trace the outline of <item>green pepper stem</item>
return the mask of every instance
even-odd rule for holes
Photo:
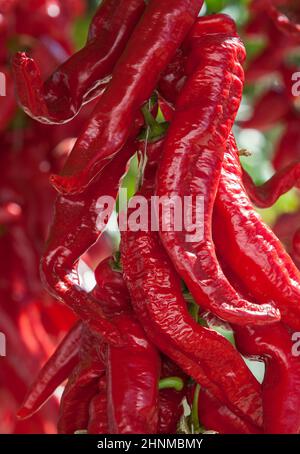
[[[199,418],[199,402],[200,386],[198,383],[195,388],[195,389],[192,406],[191,415],[193,431],[195,433],[199,433],[201,429]]]
[[[174,389],[177,391],[182,391],[184,387],[184,383],[182,379],[179,377],[166,377],[168,378],[161,379],[159,382],[159,390],[168,389]]]

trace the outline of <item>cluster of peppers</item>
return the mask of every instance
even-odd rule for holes
[[[57,432],[66,434],[197,433],[210,430],[220,433],[300,433],[299,403],[300,359],[293,354],[293,333],[300,329],[300,272],[274,233],[263,221],[253,206],[268,207],[293,186],[298,186],[299,164],[286,157],[271,180],[258,188],[240,165],[238,148],[232,131],[243,93],[245,50],[233,20],[224,14],[199,17],[203,0],[103,0],[93,17],[85,46],[44,75],[43,63],[35,53],[19,52],[14,56],[12,67],[20,104],[31,119],[29,131],[21,129],[22,155],[9,154],[9,168],[16,172],[28,155],[51,182],[57,193],[53,221],[40,266],[42,280],[49,293],[55,327],[53,337],[70,322],[56,301],[62,302],[75,313],[78,319],[41,370],[18,412],[18,418],[25,423],[33,419],[59,386],[67,380],[60,403]],[[268,32],[269,45],[245,71],[250,82],[274,72],[282,74],[282,89],[267,94],[255,109],[253,118],[243,125],[262,129],[284,119],[288,126],[297,117],[294,101],[287,93],[290,80],[284,58],[300,41],[297,11],[290,2],[252,1],[253,14],[247,33]],[[153,231],[149,212],[149,224],[139,229],[122,229],[119,258],[108,241],[106,227],[99,228],[99,197],[106,196],[117,197],[132,157],[139,159],[141,173],[136,194],[150,202],[153,195],[163,197],[170,214],[174,208],[172,198],[200,197],[204,200],[203,237],[196,241],[186,241],[191,232],[186,224],[179,232],[174,226],[173,215],[166,218],[159,212],[159,232]],[[41,243],[45,234],[53,192],[39,181],[37,189],[32,183],[37,177],[28,172],[21,190],[15,189],[16,177],[8,175],[9,190],[2,192],[18,197],[34,192],[35,206],[31,207],[29,194],[25,202],[13,199],[14,208],[19,207],[20,215],[11,214],[11,199],[2,201],[3,222],[18,240],[20,228],[29,236],[33,227]],[[265,362],[264,383],[259,383],[247,366],[242,356]],[[83,259],[94,271],[96,285],[91,291],[83,284],[79,266]],[[65,37],[59,36],[69,27],[52,27],[50,19],[48,37],[61,47]],[[46,129],[60,144],[53,155],[53,142],[37,151],[37,136],[45,141]],[[234,332],[235,346],[215,329],[216,324],[228,327]],[[268,119],[264,109],[273,98],[279,107]],[[32,30],[45,33],[45,21],[41,20]],[[192,219],[196,217],[196,206],[192,203],[189,208]],[[15,262],[12,271],[17,272],[25,259]],[[71,2],[73,11],[80,11],[80,2]],[[26,279],[26,292],[46,300],[30,289]],[[76,129],[85,117],[86,121],[78,136]],[[11,12],[22,7],[12,1]],[[49,322],[48,310],[44,309],[45,323]],[[28,313],[30,305],[27,301],[22,306]],[[68,139],[73,133],[78,137],[75,142]],[[114,212],[106,210],[107,219]],[[279,44],[273,48],[275,37]]]

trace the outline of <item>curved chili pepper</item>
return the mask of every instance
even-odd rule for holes
[[[242,359],[226,339],[217,333],[203,327],[194,322],[187,311],[186,303],[182,295],[180,280],[160,243],[157,233],[151,231],[150,226],[148,230],[135,232],[129,230],[122,233],[121,252],[125,279],[130,292],[134,309],[150,340],[185,372],[220,398],[224,398],[230,407],[257,425],[261,419],[260,387],[245,365]],[[153,195],[157,161],[161,153],[162,142],[158,142],[148,146],[148,160],[141,194],[148,199]]]
[[[106,361],[107,365],[108,409],[108,420],[110,433],[122,434],[145,433],[157,433],[158,427],[158,385],[160,370],[160,359],[156,348],[148,341],[142,328],[134,317],[129,300],[129,294],[123,278],[122,274],[111,269],[109,259],[99,264],[95,274],[97,282],[97,286],[93,293],[95,296],[99,295],[99,303],[107,318],[111,317],[118,330],[123,334],[124,344],[118,348],[109,344],[107,348]]]
[[[237,148],[232,135],[229,140],[227,151],[225,155],[219,187],[215,205],[214,218],[215,225],[223,225],[220,234],[216,236],[215,241],[217,248],[243,283],[260,302],[273,300],[280,310],[283,322],[297,330],[300,326],[300,274],[278,239],[273,233],[269,227],[264,224],[259,215],[254,209],[247,195],[242,183],[242,171],[239,161]]]
[[[280,170],[276,173],[268,180],[263,184],[256,186],[249,174],[243,169],[242,180],[248,195],[254,205],[260,208],[267,208],[275,204],[278,199],[294,187],[300,187],[300,163],[293,163],[285,168]]]
[[[82,323],[78,322],[63,340],[57,348],[55,352],[42,369],[34,383],[31,386],[22,406],[18,412],[18,417],[22,419],[28,418],[38,411],[53,393],[58,386],[68,377],[78,362],[79,360],[78,356],[82,331]]]
[[[97,201],[102,196],[109,196],[115,199],[118,193],[120,181],[126,170],[127,162],[137,149],[135,143],[131,142],[125,146],[121,153],[106,168],[105,172],[95,180],[85,193],[73,196],[58,196],[55,207],[55,216],[46,249],[41,264],[41,276],[44,283],[53,296],[68,305],[96,332],[113,342],[120,342],[120,335],[112,323],[105,319],[102,310],[94,297],[83,290],[80,286],[77,268],[78,261],[82,254],[88,250],[96,241],[101,233],[98,229],[97,224],[100,209],[97,209]],[[109,207],[111,212],[113,207]]]
[[[160,224],[160,237],[177,270],[199,305],[208,309],[224,320],[242,324],[255,323],[272,323],[280,318],[278,311],[271,305],[259,306],[241,299],[222,273],[217,260],[211,235],[211,219],[227,138],[232,127],[242,94],[243,71],[241,65],[245,55],[243,46],[237,36],[234,22],[222,14],[211,18],[201,18],[197,25],[202,35],[197,44],[201,50],[201,58],[206,64],[200,63],[194,74],[189,78],[176,103],[175,114],[164,147],[164,152],[158,175],[157,195],[164,200],[164,208],[171,212],[175,196],[185,201],[185,196],[191,196],[194,213],[196,196],[204,198],[204,237],[187,243],[186,238],[189,234],[186,224],[180,232],[173,224],[164,229]],[[224,25],[224,21],[231,24],[230,34]],[[214,72],[213,82],[211,78]]]
[[[208,391],[201,388],[200,391],[198,403],[198,409],[200,421],[204,427],[210,430],[213,430],[221,434],[256,434],[261,433],[260,429],[250,423],[234,413],[223,403],[219,401]]]
[[[299,120],[299,116],[295,115],[288,121],[286,128],[279,142],[274,154],[273,160],[273,164],[276,170],[280,170],[287,166],[293,162],[300,160],[300,135]]]
[[[265,131],[272,127],[277,123],[281,122],[286,118],[289,113],[291,109],[291,105],[287,97],[287,91],[283,89],[271,88],[262,97],[258,99],[253,108],[253,112],[251,117],[247,120],[240,122],[239,121],[239,125],[244,128],[258,129],[262,131]]]
[[[130,39],[126,48],[113,73],[112,79],[97,106],[87,126],[80,136],[66,163],[61,175],[52,177],[51,182],[57,190],[64,193],[74,193],[83,191],[86,187],[103,169],[107,163],[122,147],[128,138],[133,120],[140,107],[151,95],[158,81],[160,75],[172,58],[191,27],[203,3],[203,0],[166,0],[162,3],[158,0],[151,0],[142,18]],[[153,42],[153,36],[160,37]]]
[[[264,429],[265,433],[292,434],[296,434],[300,432],[299,398],[299,394],[294,391],[298,389],[300,382],[300,364],[299,357],[293,355],[293,345],[291,333],[281,324],[277,324],[271,327],[237,327],[235,330],[235,337],[237,344],[237,348],[245,355],[249,357],[263,359],[265,363],[266,367],[265,375],[262,387],[263,397],[264,419]]]
[[[281,11],[278,6],[274,5],[272,0],[267,0],[266,3],[267,12],[274,22],[275,24],[282,32],[292,36],[300,37],[300,10],[299,5],[293,3],[295,2],[283,2],[284,4],[284,11]]]
[[[25,53],[19,53],[14,57],[13,65],[19,100],[24,110],[33,118],[41,122],[53,124],[64,123],[71,120],[85,103],[98,96],[105,86],[113,68],[121,55],[131,34],[145,7],[144,0],[108,0],[102,2],[92,22],[88,40],[86,46],[66,61],[43,83],[38,66],[33,59],[28,57]]]

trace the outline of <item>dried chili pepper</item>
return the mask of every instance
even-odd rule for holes
[[[265,360],[266,370],[262,388],[263,394],[264,420],[264,427],[265,433],[295,434],[300,432],[299,401],[298,394],[294,392],[298,388],[300,381],[300,364],[299,357],[293,355],[293,345],[291,333],[281,324],[275,324],[271,329],[267,327],[239,327],[235,329],[235,337],[238,348],[244,355]]]
[[[243,128],[247,128],[256,129],[263,131],[265,131],[272,127],[276,124],[286,119],[291,109],[290,101],[287,98],[287,92],[283,89],[272,88],[265,93],[264,93],[262,97],[258,99],[253,108],[253,112],[251,117],[244,121],[239,123]]]
[[[160,75],[175,54],[177,48],[182,42],[192,25],[203,3],[203,0],[166,0],[163,4],[157,0],[152,0],[147,7],[145,12],[129,41],[126,50],[113,72],[112,79],[96,108],[87,126],[80,136],[60,175],[52,177],[51,182],[58,191],[66,193],[74,193],[82,191],[103,169],[107,163],[122,147],[128,138],[135,116],[141,106],[151,95],[158,81]],[[153,42],[153,36],[159,36],[157,40]],[[95,127],[98,131],[95,136]]]
[[[31,416],[40,409],[56,389],[70,374],[78,362],[79,360],[78,355],[82,333],[82,323],[77,323],[74,327],[63,340],[57,348],[55,352],[50,359],[41,370],[35,382],[32,384],[21,408],[18,412],[18,417],[22,419],[27,418]]]
[[[127,162],[137,149],[134,143],[129,143],[112,163],[107,167],[105,171],[89,188],[84,194],[72,196],[58,196],[55,208],[55,216],[50,236],[42,261],[41,267],[42,279],[52,295],[68,305],[89,324],[91,328],[113,342],[120,341],[120,337],[113,324],[105,320],[101,308],[94,297],[83,290],[80,286],[77,268],[79,258],[96,242],[101,233],[97,226],[97,220],[102,207],[97,208],[97,201],[102,196],[110,196],[115,199],[119,189],[120,180],[126,171]],[[110,212],[106,214],[108,218],[114,207],[110,207]]]
[[[283,322],[295,329],[300,329],[300,307],[299,303],[300,289],[300,274],[280,242],[270,229],[264,224],[259,215],[254,209],[247,195],[242,183],[242,171],[239,161],[237,148],[233,136],[231,136],[229,142],[224,162],[215,205],[214,218],[215,225],[222,224],[222,231],[216,236],[215,241],[217,248],[243,283],[260,302],[273,301],[280,310]]]
[[[227,137],[230,132],[239,104],[242,93],[243,81],[243,71],[241,65],[245,55],[243,46],[237,36],[235,24],[229,17],[222,15],[211,18],[203,18],[198,21],[199,35],[197,46],[201,51],[201,58],[205,65],[200,60],[199,67],[187,81],[176,103],[175,114],[166,139],[163,157],[158,176],[157,195],[165,200],[163,208],[171,212],[175,197],[185,200],[186,196],[192,196],[193,213],[195,217],[196,203],[196,196],[203,198],[205,218],[202,237],[188,242],[186,239],[190,234],[186,225],[180,230],[173,224],[163,228],[164,218],[160,224],[160,237],[177,270],[199,305],[208,309],[225,320],[242,324],[253,323],[267,323],[279,320],[279,314],[272,305],[260,306],[241,300],[222,273],[217,260],[211,236],[211,220],[215,196],[217,189]],[[212,68],[215,68],[214,79],[211,79]]]
[[[271,206],[284,194],[295,187],[300,187],[300,163],[293,163],[275,173],[271,178],[264,183],[258,186],[256,186],[249,174],[244,169],[242,178],[245,188],[250,199],[254,205],[260,208],[267,208]]]
[[[13,64],[18,93],[21,105],[28,115],[41,122],[55,124],[67,122],[73,118],[84,104],[100,94],[105,86],[113,68],[121,55],[130,36],[145,7],[144,0],[108,0],[102,2],[91,24],[88,40],[85,47],[71,57],[65,62],[49,77],[44,84],[41,78],[40,70],[34,60],[23,53],[19,53],[15,56]]]
[[[121,251],[125,279],[130,292],[134,309],[150,340],[166,355],[179,365],[181,369],[219,397],[223,396],[229,407],[237,411],[255,424],[260,424],[261,418],[260,387],[243,362],[241,358],[227,340],[219,334],[201,326],[194,322],[189,315],[181,290],[180,280],[162,247],[156,232],[152,232],[149,225],[147,231],[134,232],[129,230],[122,232]],[[153,194],[155,178],[158,160],[161,154],[162,142],[157,142],[148,146],[148,160],[141,194],[148,199]]]

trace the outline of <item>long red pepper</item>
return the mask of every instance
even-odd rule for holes
[[[261,407],[260,386],[245,365],[242,359],[226,339],[217,333],[202,327],[192,320],[187,310],[186,303],[182,295],[180,280],[159,241],[159,236],[148,227],[148,231],[132,231],[122,232],[121,251],[124,274],[131,296],[134,309],[149,338],[159,349],[180,366],[182,370],[216,395],[225,400],[230,407],[258,426],[261,422]],[[157,164],[161,151],[162,144],[158,142],[148,147],[148,159],[147,168],[144,178],[142,195],[148,199],[154,192],[154,184]]]
[[[53,393],[58,386],[69,376],[79,360],[79,350],[82,333],[82,323],[78,322],[63,340],[57,348],[55,352],[41,370],[37,378],[30,388],[22,406],[18,413],[18,417],[22,419],[27,418],[31,416],[40,409],[41,405],[43,405]]]
[[[121,150],[129,135],[136,114],[142,105],[151,95],[158,81],[160,75],[172,58],[192,26],[203,3],[203,0],[165,0],[162,4],[161,0],[151,0],[142,18],[130,39],[126,49],[113,72],[112,79],[97,106],[86,128],[81,134],[60,175],[52,177],[52,183],[59,192],[72,193],[83,191],[88,184],[100,173],[111,158]],[[159,37],[153,42],[153,36]]]
[[[239,123],[243,128],[258,129],[262,131],[267,130],[272,127],[276,124],[284,120],[287,116],[291,109],[291,106],[285,90],[276,88],[271,88],[258,99],[255,104],[253,108],[252,116],[248,119]]]
[[[243,170],[243,183],[250,199],[254,205],[260,208],[267,208],[271,206],[284,194],[295,187],[300,187],[300,163],[293,163],[288,166],[275,173],[271,178],[264,183],[258,186],[256,186],[249,174]]]
[[[241,299],[222,273],[216,257],[211,234],[212,213],[227,139],[232,127],[242,94],[243,82],[243,71],[241,65],[245,56],[244,48],[237,35],[234,22],[226,16],[220,15],[212,18],[204,18],[198,21],[198,34],[197,46],[201,51],[199,66],[186,83],[176,103],[175,114],[164,147],[164,152],[158,175],[157,195],[165,199],[164,208],[171,210],[174,203],[174,197],[179,197],[183,204],[186,196],[191,196],[195,215],[196,196],[202,197],[204,206],[203,237],[192,242],[185,240],[189,233],[186,225],[178,232],[173,224],[164,229],[160,224],[160,237],[177,270],[187,285],[197,303],[225,320],[241,324],[274,322],[280,318],[277,310],[271,305],[259,306]]]
[[[20,103],[25,111],[33,118],[45,123],[63,123],[72,119],[85,103],[98,96],[103,89],[112,70],[123,51],[131,34],[145,7],[145,0],[105,0],[100,6],[90,26],[89,36],[86,46],[67,60],[43,83],[39,69],[35,61],[24,53],[19,53],[14,57],[13,65]]]
[[[107,318],[111,317],[116,327],[123,334],[124,344],[119,347],[108,345],[106,354],[107,376],[108,421],[110,433],[121,434],[148,433],[158,433],[158,398],[159,394],[158,385],[160,373],[160,358],[157,350],[148,340],[142,328],[136,319],[129,303],[129,295],[121,273],[112,270],[109,264],[109,259],[99,264],[95,273],[97,282],[97,286],[93,293],[97,298],[99,294],[99,302]]]
[[[261,433],[261,430],[251,424],[231,411],[224,403],[220,403],[213,395],[206,390],[201,389],[199,394],[198,407],[199,417],[200,421],[205,428],[209,430],[213,430],[221,434],[256,434]]]
[[[280,310],[283,321],[297,331],[300,326],[300,274],[278,239],[273,233],[270,228],[265,225],[251,203],[242,183],[242,172],[238,156],[238,151],[233,136],[231,136],[223,165],[215,207],[214,216],[216,225],[223,225],[220,234],[215,239],[216,247],[239,277],[244,284],[260,302],[273,300]]]
[[[58,423],[58,433],[71,434],[78,430],[86,430],[88,426],[89,416],[89,408],[91,401],[98,393],[98,384],[100,379],[105,373],[105,365],[103,361],[103,354],[105,347],[103,343],[99,344],[96,337],[87,329],[85,329],[81,340],[80,357],[80,361],[73,371],[64,390],[60,407],[60,415]]]
[[[107,362],[108,368],[107,374],[108,388],[108,418],[111,433],[120,434],[148,433],[146,434],[157,433],[158,429],[158,384],[160,372],[160,361],[158,353],[156,349],[147,339],[143,330],[132,315],[123,314],[114,317],[114,321],[121,332],[127,333],[126,338],[126,344],[121,347],[108,346]]]
[[[235,337],[238,348],[244,355],[264,360],[266,367],[265,375],[262,388],[263,392],[264,424],[264,429],[265,433],[292,434],[300,434],[299,396],[296,390],[300,387],[300,362],[299,357],[293,355],[293,345],[291,333],[281,324],[277,324],[271,327],[237,327],[235,330]]]
[[[98,229],[97,222],[100,210],[97,206],[98,199],[102,196],[110,196],[116,198],[119,188],[120,181],[126,170],[127,162],[137,149],[135,143],[131,142],[125,146],[121,153],[111,163],[100,177],[96,179],[86,192],[80,195],[58,196],[55,207],[55,215],[50,235],[41,264],[41,274],[44,282],[52,295],[69,306],[94,330],[112,342],[120,342],[120,335],[112,323],[106,320],[100,307],[94,297],[81,288],[77,271],[78,261],[82,254],[88,250],[96,241],[101,233]]]

